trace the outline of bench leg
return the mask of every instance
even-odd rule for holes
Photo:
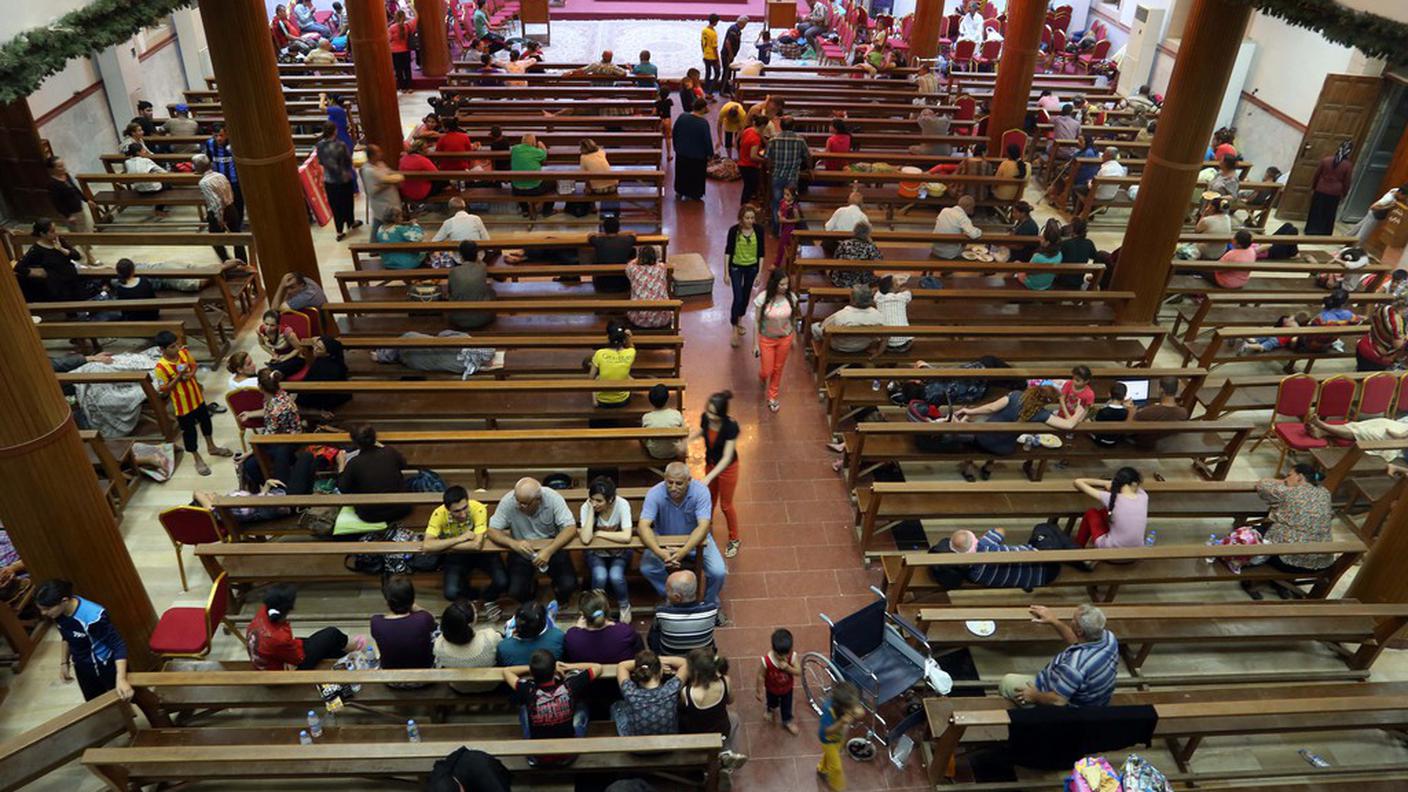
[[[955,754],[958,746],[966,730],[966,727],[950,724],[935,740],[932,754],[928,768],[928,779],[931,785],[939,785],[945,778],[952,779],[955,773]]]
[[[1200,736],[1192,736],[1187,741],[1182,748],[1176,755],[1176,757],[1181,769],[1185,769],[1186,764],[1191,761],[1193,754],[1200,745],[1203,738]]]

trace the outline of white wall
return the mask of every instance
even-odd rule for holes
[[[1349,69],[1354,50],[1327,41],[1317,32],[1289,25],[1276,18],[1256,13],[1245,37],[1258,43],[1257,53],[1249,73],[1245,90],[1303,124],[1308,123],[1313,112],[1321,85],[1328,74],[1345,72]]]
[[[0,6],[0,42],[7,42],[23,31],[49,25],[60,17],[87,5],[88,0],[4,0]]]

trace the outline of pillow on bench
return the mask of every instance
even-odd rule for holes
[[[675,285],[675,296],[682,297],[712,294],[715,277],[704,257],[696,253],[684,253],[668,257],[668,262],[672,266]]]
[[[361,534],[387,530],[390,524],[383,522],[373,523],[364,521],[359,518],[354,508],[343,508],[339,513],[333,529],[333,536],[339,536]]]

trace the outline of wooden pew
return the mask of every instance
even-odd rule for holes
[[[582,296],[596,293],[588,281],[568,285],[557,281],[564,277],[592,278],[597,277],[626,277],[626,264],[608,265],[524,265],[516,264],[487,268],[488,276],[500,282],[495,284],[499,297],[516,298],[522,297],[545,298],[567,294]],[[407,287],[413,283],[445,283],[449,276],[449,269],[423,269],[401,270],[373,269],[361,271],[338,271],[334,276],[345,302],[408,299]],[[674,294],[673,278],[667,280],[668,293]],[[667,273],[674,269],[667,263]]]
[[[671,389],[678,407],[683,408],[684,380],[634,379],[609,385],[612,390],[630,392],[632,397],[626,406],[603,408],[595,404],[591,394],[603,390],[603,382],[590,379],[517,379],[511,380],[473,379],[467,380],[304,382],[285,382],[285,389],[296,397],[302,393],[350,393],[351,401],[331,411],[339,422],[375,422],[384,432],[388,425],[435,423],[439,429],[466,423],[483,423],[493,430],[502,422],[549,420],[553,422],[620,418],[638,422],[642,414],[652,409],[642,395],[659,383]]]
[[[45,302],[28,304],[26,309],[32,314],[42,316],[62,316],[74,313],[126,310],[162,310],[165,316],[176,314],[194,317],[199,334],[211,356],[215,358],[223,357],[229,346],[224,324],[211,318],[203,308],[202,297],[193,293],[179,297],[105,301],[85,300]],[[91,322],[102,327],[114,322]]]
[[[446,86],[440,89],[441,95],[448,99],[474,100],[476,108],[481,100],[526,100],[530,103],[537,101],[555,101],[571,100],[575,103],[580,100],[618,100],[623,103],[617,106],[636,108],[639,102],[654,102],[659,90],[652,86],[639,84],[632,80],[614,80],[595,84],[541,83],[527,86],[495,85]]]
[[[478,302],[452,301],[419,302],[409,301],[327,303],[321,310],[327,332],[338,335],[383,335],[413,330],[437,332],[448,327],[443,315],[449,312],[477,310],[496,313],[495,330],[546,333],[571,330],[601,332],[607,323],[603,317],[621,315],[628,311],[645,310],[670,311],[673,317],[670,326],[659,330],[660,334],[675,334],[679,329],[680,300],[634,301],[627,299],[498,299]],[[458,346],[482,345],[486,337],[492,338],[493,329],[459,340]],[[544,321],[543,313],[563,317],[557,322]],[[504,321],[504,315],[525,317],[521,322]],[[424,316],[422,321],[412,321],[406,314]],[[642,330],[638,333],[643,336],[658,331]]]
[[[199,175],[192,173],[163,173],[141,174],[115,173],[88,173],[75,175],[79,187],[100,225],[113,224],[120,209],[132,206],[154,206],[193,207],[196,216],[192,223],[205,226],[205,202],[198,187]],[[155,193],[140,193],[130,188],[131,183],[167,183],[171,188]],[[112,184],[112,190],[94,190],[94,184]]]
[[[95,430],[80,430],[80,438],[84,443],[86,455],[98,478],[99,488],[120,522],[122,510],[130,499],[141,478],[132,458],[132,440],[125,438],[105,438]]]
[[[114,372],[75,372],[57,373],[56,377],[61,385],[81,385],[104,384],[134,385],[140,388],[143,394],[143,413],[148,417],[155,429],[155,435],[166,440],[172,440],[176,435],[178,428],[168,407],[166,398],[160,395],[152,381],[148,371],[116,371]],[[144,436],[140,431],[133,436]]]
[[[1280,316],[1293,316],[1302,310],[1314,317],[1320,310],[1326,291],[1292,291],[1288,290],[1264,291],[1222,290],[1206,281],[1205,298],[1196,303],[1178,305],[1171,331],[1171,342],[1177,349],[1219,328],[1241,326],[1257,323],[1273,327]],[[1350,308],[1365,316],[1379,305],[1394,301],[1388,293],[1351,292]],[[1283,335],[1298,335],[1301,328],[1278,328]]]
[[[1094,363],[1103,362],[1125,363],[1134,368],[1150,367],[1168,331],[1159,325],[1120,325],[1046,326],[1038,328],[987,325],[910,325],[903,327],[836,327],[827,331],[827,338],[868,338],[898,336],[915,338],[914,344],[906,351],[886,350],[873,357],[864,352],[842,352],[833,349],[825,339],[814,338],[810,347],[815,357],[815,372],[819,383],[832,375],[835,367],[853,365],[887,367],[902,361],[966,362],[989,353],[1012,363],[1067,361]]]
[[[949,174],[943,176],[894,172],[818,171],[812,172],[810,189],[798,198],[800,203],[821,208],[825,214],[814,213],[820,219],[848,202],[853,185],[859,183],[867,205],[884,207],[884,223],[894,230],[897,221],[923,224],[931,228],[934,222],[928,213],[956,204],[957,198],[947,192],[942,195],[930,195],[925,198],[899,196],[899,184],[917,181],[921,183],[938,182],[987,188],[985,192],[989,196],[993,187],[1024,185],[1026,179]],[[985,198],[978,204],[986,206],[1006,206],[1016,201],[1004,201],[994,198]]]
[[[1068,481],[1051,480],[1036,482],[879,482],[855,487],[853,495],[862,551],[876,550],[875,539],[898,522],[904,520],[941,519],[948,521],[994,518],[1016,521],[1025,519],[1064,520],[1068,534],[1093,501]],[[1150,481],[1141,486],[1150,493],[1149,517],[1183,520],[1229,519],[1233,528],[1265,513],[1268,506],[1255,492],[1256,482],[1218,481]]]
[[[1009,456],[995,456],[971,445],[948,451],[924,450],[917,445],[917,438],[977,434],[1032,434],[1053,433],[1046,424],[1033,422],[938,422],[934,423],[862,422],[845,435],[848,484],[853,486],[874,468],[886,462],[983,461],[1021,460],[1032,464],[1027,472],[1032,481],[1041,481],[1048,463],[1054,460],[1085,461],[1175,459],[1192,459],[1194,470],[1210,479],[1223,481],[1255,425],[1248,421],[1225,419],[1214,421],[1148,421],[1119,423],[1087,421],[1067,433],[1062,447],[1051,449],[1040,446],[1030,449],[1020,446]],[[1095,443],[1092,435],[1153,435],[1159,438],[1150,448],[1122,442],[1112,447]]]
[[[1111,705],[1153,705],[1158,719],[1153,735],[1168,742],[1178,763],[1185,771],[1194,753],[1206,737],[1286,733],[1304,733],[1387,729],[1394,732],[1408,722],[1408,684],[1379,682],[1311,685],[1298,688],[1246,686],[1202,689],[1116,692]],[[935,739],[928,767],[930,780],[937,784],[947,773],[951,761],[960,746],[1005,741],[1011,704],[1002,698],[933,698],[925,699],[926,716]]]
[[[1187,645],[1230,644],[1239,648],[1249,643],[1327,642],[1345,663],[1346,669],[1324,672],[1308,671],[1286,672],[1298,679],[1364,678],[1387,643],[1408,623],[1408,606],[1401,604],[1362,604],[1355,600],[1313,600],[1290,603],[1103,604],[1108,629],[1119,638],[1122,658],[1132,681],[1144,684],[1207,684],[1215,681],[1244,682],[1246,672],[1200,673],[1192,680],[1180,674],[1165,679],[1142,671],[1152,649],[1163,644]],[[1002,648],[1061,642],[1049,625],[1034,623],[1027,607],[984,607],[919,607],[918,624],[934,647],[979,646]],[[973,635],[963,624],[971,619],[996,621],[999,630],[987,637]],[[1050,608],[1059,619],[1069,620],[1076,609],[1070,605]]]
[[[643,132],[652,131],[659,135],[660,119],[655,115],[580,115],[568,114],[552,116],[514,114],[498,112],[483,112],[470,115],[460,114],[461,129],[478,137],[492,126],[499,126],[509,135],[509,130],[540,129],[552,131],[591,129],[595,137],[595,130],[610,131],[613,127],[628,132]]]
[[[1253,243],[1259,245],[1268,245],[1282,243],[1295,244],[1300,247],[1314,246],[1341,247],[1359,244],[1357,236],[1351,235],[1300,235],[1292,237],[1253,232]],[[1235,232],[1230,234],[1203,234],[1192,232],[1186,232],[1179,235],[1178,240],[1180,244],[1190,244],[1219,243],[1230,244],[1234,241]]]
[[[824,383],[828,409],[828,425],[833,433],[838,431],[843,423],[866,409],[891,406],[888,395],[871,387],[874,381],[978,380],[1021,381],[1036,379],[1067,379],[1071,375],[1068,367],[1044,366],[1022,366],[1008,369],[934,368],[844,369]],[[1205,382],[1207,371],[1195,368],[1147,368],[1135,370],[1120,368],[1092,368],[1093,387],[1103,395],[1114,382],[1141,379],[1150,382],[1150,401],[1158,401],[1157,380],[1165,376],[1174,376],[1185,382],[1182,393],[1195,392]]]
[[[580,261],[591,261],[592,249],[588,241],[590,234],[577,232],[540,232],[496,235],[493,239],[477,241],[478,249],[489,257],[510,249],[522,249],[531,256],[533,252],[549,250],[575,250]],[[428,253],[437,251],[454,252],[458,251],[458,242],[450,241],[435,242],[427,240],[413,243],[351,243],[347,246],[352,258],[353,271],[380,269],[380,262],[373,263],[375,257],[387,252],[407,252]],[[659,248],[662,260],[666,259],[669,236],[664,234],[636,234],[637,245],[653,245]],[[529,266],[534,262],[530,260],[514,265],[502,265],[503,270],[521,266]],[[500,268],[495,268],[490,275],[500,275]]]
[[[489,215],[495,223],[527,223],[531,226],[541,222],[576,224],[587,222],[596,225],[600,220],[570,217],[539,218],[537,210],[541,205],[567,202],[591,204],[598,207],[603,202],[619,203],[622,224],[646,221],[659,233],[663,227],[664,171],[648,169],[614,169],[608,173],[594,172],[573,168],[535,171],[493,171],[495,181],[538,179],[542,181],[574,181],[574,193],[563,194],[556,191],[536,196],[515,196],[503,188],[470,186],[441,195],[446,198],[456,193],[468,203],[484,203],[527,204],[530,208],[529,216],[523,220],[516,215]],[[416,171],[401,174],[408,178],[425,181],[475,182],[484,180],[484,173],[479,171]],[[608,179],[618,181],[618,189],[608,193],[595,193],[577,189],[577,183]],[[630,215],[625,211],[629,205],[637,210]]]
[[[137,730],[133,711],[130,705],[120,700],[114,691],[109,692],[65,712],[0,744],[0,791],[18,790],[76,759],[87,749],[105,745],[123,734],[134,735]]]
[[[592,327],[580,333],[562,332],[532,335],[476,333],[469,339],[451,337],[343,336],[338,339],[347,350],[368,351],[378,349],[461,348],[478,344],[505,351],[505,366],[482,372],[484,376],[502,379],[556,375],[581,376],[583,361],[608,342],[599,328]],[[683,339],[680,335],[644,333],[633,339],[638,355],[631,372],[636,376],[678,377],[681,371]],[[458,378],[456,374],[397,369],[387,364],[372,363],[368,356],[358,355],[348,361],[352,378],[382,379],[398,371],[421,378]]]
[[[1098,175],[1091,179],[1090,188],[1079,210],[1079,216],[1088,220],[1097,209],[1102,211],[1112,206],[1133,206],[1134,201],[1128,197],[1127,189],[1140,184],[1143,176],[1132,176],[1114,177]],[[1254,229],[1264,231],[1268,212],[1258,211],[1268,206],[1261,203],[1253,204],[1239,197],[1232,200],[1230,211],[1246,211],[1261,218],[1261,224],[1249,226]],[[1278,182],[1242,181],[1241,187],[1255,191],[1270,191],[1272,195],[1270,206],[1275,206],[1278,202],[1283,185]],[[1113,198],[1106,200],[1097,199],[1097,194],[1102,185],[1106,186],[1113,185],[1120,189]],[[1186,222],[1190,224],[1196,222],[1196,217],[1190,215]],[[1190,208],[1195,207],[1199,199],[1191,199]]]
[[[527,87],[539,87],[560,85],[567,86],[579,85],[622,84],[654,86],[658,84],[656,76],[640,75],[617,76],[600,74],[570,73],[528,73],[522,74],[469,72],[456,70],[447,75],[447,91],[457,90],[461,86],[503,85],[509,83],[526,83]]]
[[[977,283],[987,286],[1010,283],[1005,278],[1022,273],[1049,273],[1059,275],[1091,276],[1091,291],[1085,294],[1092,296],[1099,293],[1098,286],[1106,266],[1099,263],[1071,264],[1033,264],[1029,262],[982,262],[975,266],[975,262],[964,260],[908,259],[850,260],[823,258],[819,259],[797,257],[791,263],[789,274],[794,289],[804,289],[828,285],[830,271],[870,272],[877,275],[881,273],[899,272],[933,274],[939,278],[950,274],[964,287]],[[979,279],[972,277],[978,268],[984,273],[993,273],[995,277]]]
[[[397,447],[412,467],[427,467],[437,470],[474,470],[479,486],[486,487],[490,484],[490,472],[514,470],[556,471],[562,468],[598,466],[646,471],[664,467],[665,461],[649,455],[641,442],[647,439],[684,439],[688,433],[685,429],[649,429],[630,427],[620,428],[517,430],[399,431],[378,433],[380,442]],[[344,433],[309,433],[251,436],[250,447],[268,472],[267,450],[268,446],[350,444]]]
[[[1179,584],[1204,585],[1209,582],[1261,581],[1314,579],[1311,599],[1323,599],[1346,570],[1352,566],[1366,550],[1364,543],[1356,538],[1315,543],[1259,544],[1257,554],[1283,555],[1329,553],[1339,556],[1332,566],[1315,574],[1289,573],[1264,565],[1243,568],[1240,573],[1233,573],[1222,563],[1207,563],[1208,558],[1238,558],[1247,556],[1247,546],[1159,545],[1136,548],[1021,551],[981,554],[982,564],[1055,563],[1063,564],[1060,574],[1047,588],[1075,587],[1088,589],[1096,602],[1111,602],[1122,585]],[[893,610],[911,593],[920,598],[944,593],[926,574],[916,578],[916,572],[933,567],[964,567],[973,564],[973,556],[950,553],[909,552],[883,558],[887,582],[887,599]],[[1031,596],[1019,589],[1004,589],[1025,603]],[[1102,562],[1090,570],[1069,565],[1084,561]],[[963,590],[976,587],[965,580]]]
[[[184,344],[186,340],[185,328],[182,322],[175,320],[160,320],[151,322],[129,321],[99,322],[69,321],[44,321],[36,327],[42,340],[75,340],[80,342],[79,350],[91,354],[102,350],[102,341],[109,338],[128,339],[137,339],[142,342],[142,349],[150,345],[154,336],[161,331],[169,331],[176,335],[178,340]]]
[[[1342,351],[1329,350],[1317,352],[1283,348],[1248,356],[1238,356],[1229,341],[1236,339],[1258,338],[1284,334],[1285,328],[1232,326],[1216,328],[1208,340],[1196,339],[1182,343],[1183,365],[1195,360],[1197,366],[1210,370],[1219,365],[1273,360],[1285,361],[1288,365],[1303,360],[1307,363],[1305,369],[1308,373],[1318,359],[1351,358],[1355,356],[1354,345],[1369,329],[1369,325],[1351,325],[1295,328],[1295,337],[1326,336],[1342,339],[1345,343]]]
[[[1324,273],[1365,276],[1364,288],[1350,291],[1351,300],[1370,298],[1385,278],[1391,274],[1394,267],[1377,260],[1357,270],[1349,270],[1336,258],[1324,263],[1315,262],[1261,259],[1252,263],[1225,262],[1204,260],[1174,260],[1165,294],[1187,294],[1285,291],[1326,294],[1326,289],[1315,285],[1315,276]],[[1223,290],[1196,273],[1214,273],[1227,271],[1244,271],[1252,273],[1251,279],[1239,290]],[[1292,274],[1299,277],[1278,277]]]
[[[883,250],[894,248],[926,248],[937,243],[987,244],[994,245],[1038,245],[1042,242],[1038,236],[1017,235],[1001,231],[985,231],[980,239],[970,239],[960,234],[941,234],[930,231],[905,230],[901,231],[877,230],[872,232],[872,241]],[[789,260],[796,257],[798,250],[803,247],[819,246],[824,242],[838,243],[851,237],[849,232],[805,229],[794,231],[792,238],[793,249],[788,252]],[[978,263],[973,268],[987,267]]]
[[[663,153],[660,144],[664,138],[654,135],[655,147],[619,148],[600,144],[612,166],[633,166],[638,167],[659,165]],[[495,168],[504,168],[511,159],[512,151],[480,149],[468,156],[461,152],[437,151],[427,150],[423,154],[440,168],[446,160],[488,160]],[[580,160],[580,148],[576,146],[549,148],[547,163],[553,165],[577,165]]]

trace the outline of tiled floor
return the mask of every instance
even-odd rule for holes
[[[742,472],[737,498],[743,548],[731,563],[724,604],[735,625],[718,632],[719,647],[731,661],[737,711],[744,722],[739,747],[753,758],[735,777],[735,789],[762,792],[820,789],[812,770],[819,755],[814,717],[807,709],[799,687],[795,698],[803,733],[796,737],[764,721],[764,707],[755,697],[756,667],[774,629],[785,626],[794,633],[798,652],[826,651],[827,632],[818,614],[845,615],[872,601],[868,587],[879,582],[879,572],[866,569],[854,545],[847,491],[831,467],[823,410],[800,351],[788,362],[780,414],[766,410],[749,345],[730,348],[726,285],[718,278],[712,299],[688,299],[683,322],[689,421],[697,420],[699,404],[714,390],[733,390],[733,412],[743,429],[739,444]],[[201,480],[187,465],[166,486],[144,485],[127,511],[122,530],[157,609],[199,599],[199,583],[183,595],[176,583],[171,548],[154,517],[160,509],[186,501],[192,488],[229,488],[230,469],[218,465],[215,477]],[[1199,760],[1210,767],[1299,767],[1296,747],[1309,746],[1335,761],[1402,758],[1404,750],[1386,738],[1357,736],[1352,739],[1271,737],[1250,741],[1212,741]],[[666,203],[665,220],[673,253],[699,253],[721,272],[725,233],[736,212],[739,185],[711,182],[705,202]],[[57,646],[51,634],[26,673],[4,681],[12,689],[0,715],[0,738],[8,737],[78,703],[78,691],[56,680]],[[1167,650],[1149,661],[1161,671],[1187,673],[1203,670],[1260,674],[1288,667],[1327,668],[1337,662],[1320,649],[1271,647],[1237,652]],[[851,790],[924,789],[924,778],[914,759],[904,773],[882,762],[846,764]],[[1202,590],[1136,590],[1140,600],[1238,600],[1240,593],[1227,586]],[[324,277],[351,266],[344,248],[327,228],[313,231]],[[1039,667],[1046,656],[978,654],[984,676]],[[91,790],[98,785],[79,768],[58,771],[34,790]],[[1232,477],[1245,480],[1267,474],[1273,461],[1265,450],[1240,460]],[[1390,651],[1375,668],[1375,679],[1408,679],[1408,661]],[[341,597],[337,610],[379,611],[381,598],[366,593],[358,599]],[[951,466],[909,467],[910,478],[958,479]],[[425,94],[401,99],[408,126],[423,113]],[[604,33],[582,51],[609,46],[625,53],[628,41]],[[237,641],[221,638],[214,656],[232,660],[243,655]],[[234,438],[230,417],[219,416],[216,436],[229,443]],[[219,398],[225,376],[209,376],[211,398]],[[1104,249],[1119,244],[1115,234],[1092,234]],[[1164,465],[1165,476],[1186,477],[1189,471]],[[1017,477],[1014,465],[1000,467],[997,476]],[[1197,526],[1170,526],[1171,531],[1197,531]],[[721,523],[715,535],[721,545],[727,538]],[[127,251],[140,260],[152,251]],[[378,787],[336,784],[337,789]],[[1043,599],[1060,598],[1061,594],[1042,592]],[[1177,365],[1166,353],[1159,363]],[[988,599],[976,591],[973,602]]]

